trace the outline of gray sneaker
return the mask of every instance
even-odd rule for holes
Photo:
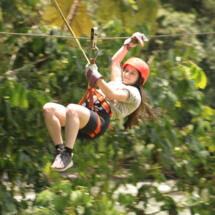
[[[58,148],[55,152],[54,157],[54,159],[50,168],[53,169],[55,169],[55,167],[54,167],[56,163],[57,163],[60,158],[60,154],[64,151],[64,148],[60,149],[62,148]]]
[[[64,171],[73,166],[73,163],[72,158],[73,154],[71,155],[67,152],[65,150],[61,152],[62,153],[57,154],[53,163],[51,166],[51,170],[52,169],[56,171],[60,171],[58,172]]]

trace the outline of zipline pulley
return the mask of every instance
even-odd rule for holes
[[[91,43],[90,58],[90,62],[91,64],[95,64],[96,59],[98,55],[99,51],[98,47],[96,45],[98,36],[97,27],[93,27],[92,29],[91,27]]]

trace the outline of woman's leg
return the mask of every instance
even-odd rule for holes
[[[55,144],[55,145],[63,143],[61,132],[61,126],[65,126],[66,139],[65,150],[56,155],[55,159],[50,168],[60,171],[64,171],[73,165],[72,157],[72,153],[74,145],[79,129],[83,128],[88,122],[90,118],[90,111],[86,108],[82,106],[74,104],[68,105],[66,109],[64,106],[52,103],[49,103],[44,106],[44,115],[46,124],[50,134]]]
[[[86,126],[90,118],[90,111],[86,107],[74,104],[71,104],[67,106],[66,111],[66,121],[65,125],[66,141],[66,147],[73,149],[77,136],[79,129],[80,129]]]
[[[56,145],[63,144],[63,140],[61,132],[61,127],[65,126],[66,118],[66,108],[63,106],[59,104],[53,103],[48,103],[44,105],[43,110],[44,117],[46,126],[48,130],[52,140],[55,146]]]

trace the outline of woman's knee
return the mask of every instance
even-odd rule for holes
[[[79,127],[82,128],[87,124],[90,118],[90,112],[88,108],[87,110],[87,108],[80,105],[74,104],[69,104],[66,109],[66,115],[69,119],[71,116],[71,120],[73,118],[78,118],[80,123]]]
[[[66,109],[66,114],[69,115],[75,115],[81,117],[84,115],[84,116],[89,114],[89,110],[86,108],[80,105],[76,104],[69,104]]]
[[[54,103],[53,103],[49,102],[51,103],[46,103],[43,107],[43,113],[45,114],[50,113],[54,113],[55,111]]]
[[[72,115],[77,115],[78,113],[79,105],[73,104],[69,104],[66,108],[66,114],[69,115],[67,114]]]

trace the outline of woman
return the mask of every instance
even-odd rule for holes
[[[143,93],[142,86],[147,80],[149,73],[149,69],[146,63],[142,60],[138,58],[131,58],[126,61],[121,68],[120,64],[130,49],[135,47],[139,43],[143,48],[146,37],[138,32],[132,35],[132,37],[125,40],[124,44],[115,54],[112,58],[111,73],[111,82],[107,83],[99,72],[97,66],[94,64],[87,65],[85,71],[86,77],[91,87],[97,86],[105,99],[106,108],[96,99],[94,103],[96,110],[91,110],[86,107],[86,101],[83,105],[69,104],[66,108],[62,105],[54,103],[48,103],[44,105],[43,109],[46,126],[53,141],[56,148],[56,154],[53,162],[51,168],[57,171],[64,171],[73,165],[72,157],[74,144],[77,137],[84,138],[96,138],[103,134],[108,127],[110,119],[110,111],[112,115],[111,118],[128,118],[124,125],[125,128],[129,128],[134,125],[139,125],[139,118],[146,119],[156,119],[153,115],[153,111],[147,103]],[[64,146],[61,131],[61,127],[65,127],[65,137],[66,141]],[[99,132],[94,132],[98,127],[99,124]]]

